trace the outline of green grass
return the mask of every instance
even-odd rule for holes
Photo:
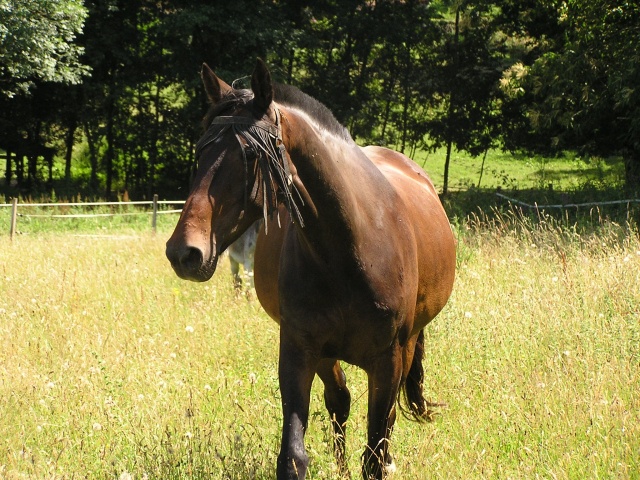
[[[596,157],[583,159],[570,152],[553,158],[536,155],[511,154],[497,150],[489,150],[483,166],[483,157],[472,157],[463,152],[453,151],[451,155],[449,178],[449,188],[453,191],[466,190],[471,187],[495,191],[498,187],[504,190],[554,190],[564,192],[570,192],[582,189],[586,186],[601,188],[605,186],[620,188],[624,183],[624,165],[620,158],[601,159]],[[413,159],[427,171],[438,189],[442,188],[444,176],[445,149],[440,149],[434,153],[419,151]]]
[[[102,235],[112,235],[138,234],[152,231],[152,223],[151,206],[145,205],[84,206],[80,204],[76,206],[57,206],[35,207],[26,202],[20,202],[18,206],[17,226],[16,230],[18,234],[63,233],[70,233]],[[166,213],[161,213],[170,209],[180,209],[181,205],[160,205],[156,228],[161,230],[171,229],[175,224],[178,214]],[[0,237],[9,233],[10,225],[11,207],[0,207]],[[73,217],[77,215],[99,215],[94,217]]]
[[[155,237],[146,230],[113,228],[103,237],[40,231],[17,236],[12,243],[3,234],[0,244],[0,478],[273,479],[279,441],[281,417],[277,377],[278,329],[254,301],[235,297],[225,261],[211,281],[200,285],[178,280],[164,257],[164,244],[171,227],[163,226]],[[426,393],[430,399],[448,403],[432,423],[420,425],[399,417],[391,443],[401,479],[450,478],[640,478],[640,397],[640,242],[635,228],[604,221],[596,233],[582,232],[548,216],[538,220],[505,213],[491,216],[476,215],[458,223],[458,274],[451,302],[426,331]],[[311,460],[309,479],[337,479],[320,384],[314,383],[307,447]],[[366,431],[366,377],[357,368],[345,368],[354,400],[348,434],[348,462],[356,479]]]

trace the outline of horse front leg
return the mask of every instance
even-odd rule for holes
[[[378,480],[384,478],[395,469],[389,450],[389,443],[396,417],[395,404],[400,384],[402,373],[402,355],[401,348],[396,344],[388,354],[378,359],[375,365],[367,369],[368,379],[368,440],[366,449],[363,455],[363,479],[368,480]]]
[[[346,460],[345,445],[346,447],[346,423],[348,419],[350,411],[351,396],[346,384],[346,376],[341,367],[339,362],[333,359],[322,359],[319,364],[317,370],[318,375],[324,383],[324,395],[325,405],[328,411],[333,428],[333,441],[334,453],[339,471],[341,476],[345,477],[349,477],[349,473]]]
[[[282,399],[283,419],[283,425],[281,447],[277,462],[277,480],[304,480],[309,461],[304,445],[304,436],[307,428],[309,411],[310,391],[316,368],[316,361],[285,334],[281,327],[279,366],[279,380]]]

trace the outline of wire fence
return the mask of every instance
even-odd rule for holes
[[[513,204],[522,207],[536,210],[555,209],[565,209],[588,208],[612,205],[628,205],[638,203],[640,203],[640,199],[628,199],[608,201],[577,203],[549,204],[536,204],[538,203],[531,204],[512,198],[500,193],[496,193],[496,196]]]
[[[128,216],[152,216],[151,226],[154,233],[156,232],[157,222],[158,215],[180,213],[183,209],[166,209],[160,210],[159,207],[163,205],[183,205],[185,201],[163,200],[158,200],[158,196],[155,194],[153,200],[149,201],[105,202],[81,202],[39,203],[26,203],[20,204],[17,198],[14,198],[12,203],[6,203],[0,204],[0,207],[11,207],[10,237],[12,241],[16,232],[17,222],[19,217],[30,218],[84,218],[105,217]],[[132,212],[86,213],[42,214],[44,213],[19,213],[18,208],[48,208],[71,207],[115,207],[127,207],[131,206],[140,207],[151,207],[151,209]]]
[[[15,236],[18,218],[89,218],[127,216],[152,216],[151,226],[154,233],[156,232],[157,220],[158,215],[180,213],[183,209],[159,209],[159,206],[182,205],[186,202],[182,200],[158,200],[158,196],[154,195],[153,201],[104,202],[71,202],[49,203],[19,203],[17,198],[11,203],[1,203],[0,207],[11,207],[10,238]],[[627,199],[608,201],[577,203],[549,204],[527,203],[507,196],[498,192],[495,196],[514,205],[534,210],[557,209],[567,209],[588,208],[612,205],[623,205],[640,204],[640,199]],[[130,211],[102,213],[65,213],[61,214],[31,213],[18,213],[19,208],[95,207],[96,207],[151,207],[151,210]]]

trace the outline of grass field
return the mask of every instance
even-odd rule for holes
[[[581,189],[586,185],[599,187],[604,186],[619,186],[624,184],[624,166],[621,158],[612,158],[606,159],[595,157],[588,159],[581,158],[570,152],[558,157],[546,157],[535,155],[513,154],[496,150],[489,150],[486,156],[472,157],[465,153],[453,150],[451,157],[449,180],[449,189],[454,190],[466,190],[471,187],[494,190],[499,187],[505,190],[547,190],[551,188],[563,192]],[[437,187],[442,187],[444,176],[445,149],[441,149],[434,152],[418,151],[413,159],[428,172]]]
[[[110,226],[93,235],[83,231],[27,233],[9,242],[3,227],[0,242],[0,479],[272,479],[278,449],[281,417],[277,377],[277,327],[254,301],[235,297],[225,261],[211,281],[200,285],[178,280],[163,254],[172,221],[164,220],[156,237],[138,227]],[[635,228],[603,222],[594,234],[582,232],[549,218],[534,221],[512,214],[487,217],[478,214],[458,223],[458,276],[450,304],[426,330],[427,397],[448,403],[432,423],[420,425],[399,417],[391,444],[401,479],[640,478],[640,242]],[[331,452],[331,436],[318,381],[313,390],[307,446],[311,461],[308,479],[337,479]],[[366,428],[366,378],[357,368],[345,368],[354,400],[348,434],[349,467],[357,479]]]

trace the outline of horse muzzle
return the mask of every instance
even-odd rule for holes
[[[209,254],[196,246],[185,244],[176,244],[170,240],[166,244],[166,255],[172,266],[175,272],[180,278],[193,281],[202,282],[209,280],[215,272],[217,264],[218,257],[215,253]]]

